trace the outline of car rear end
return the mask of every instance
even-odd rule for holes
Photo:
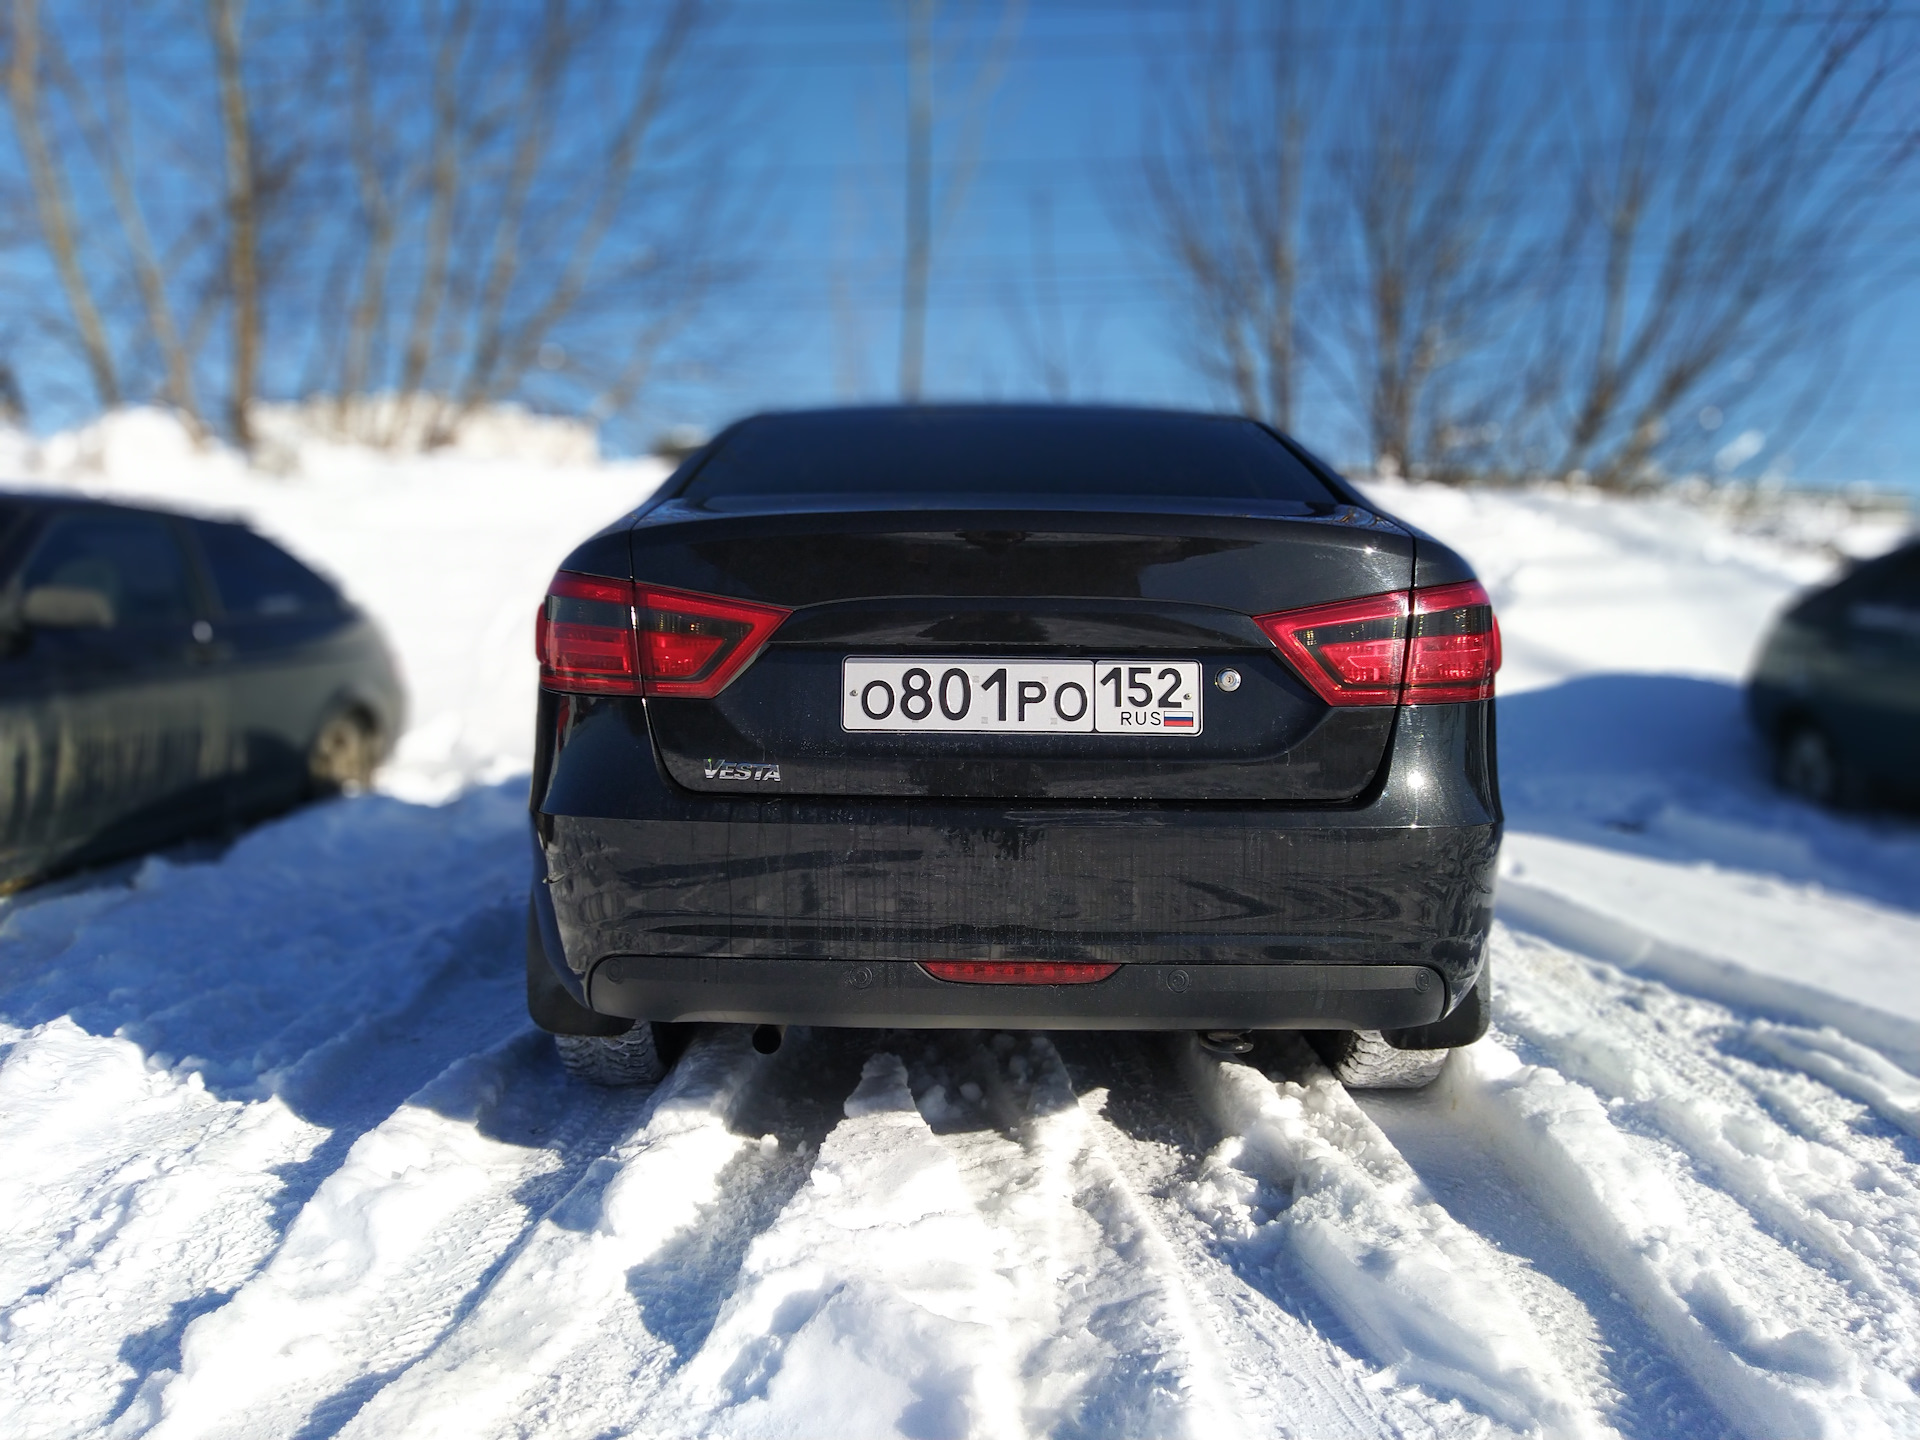
[[[1458,556],[1379,513],[1302,453],[1251,422],[1131,411],[982,409],[761,417],[720,438],[640,514],[581,545],[556,577],[540,618],[542,681],[534,786],[533,950],[564,994],[556,1015],[783,1024],[1419,1031],[1444,1020],[1480,978],[1500,826],[1491,699],[1499,642],[1486,596]]]

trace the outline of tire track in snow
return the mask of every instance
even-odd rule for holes
[[[291,1436],[345,1420],[378,1383],[418,1357],[451,1322],[486,1272],[522,1239],[527,1227],[643,1109],[645,1096],[565,1083],[546,1036],[528,1032],[492,1050],[457,1062],[354,1144],[342,1163],[306,1202],[271,1261],[219,1309],[196,1320],[183,1338],[181,1371],[157,1392],[155,1437]]]
[[[1885,1364],[1904,1373],[1920,1368],[1920,1170],[1883,1143],[1848,1135],[1844,1126],[1819,1123],[1781,1092],[1777,1074],[1728,1049],[1746,1039],[1771,1058],[1799,1057],[1797,1068],[1870,1079],[1887,1109],[1894,1109],[1892,1087],[1898,1068],[1840,1036],[1829,1050],[1815,1050],[1822,1037],[1766,1024],[1744,1026],[1720,1005],[1675,994],[1656,982],[1633,979],[1538,946],[1504,1002],[1504,1022],[1565,1074],[1614,1102],[1618,1116],[1675,1144],[1775,1237],[1849,1285],[1867,1309],[1862,1321],[1889,1348]],[[1818,1062],[1847,1055],[1847,1069]],[[1514,953],[1528,952],[1528,941],[1512,940]],[[1864,1073],[1867,1056],[1880,1063]]]
[[[1307,1276],[1374,1359],[1403,1381],[1457,1397],[1514,1430],[1536,1429],[1550,1436],[1597,1436],[1611,1433],[1592,1397],[1581,1393],[1506,1281],[1505,1265],[1482,1240],[1439,1206],[1381,1131],[1297,1038],[1280,1045],[1287,1078],[1274,1082],[1246,1063],[1220,1061],[1185,1041],[1182,1072],[1228,1138],[1215,1152],[1218,1166],[1280,1188],[1288,1202],[1260,1228],[1273,1227]]]
[[[1205,1300],[1190,1294],[1184,1267],[1157,1223],[1129,1189],[1094,1132],[1094,1117],[1082,1108],[1051,1039],[1001,1033],[984,1040],[971,1034],[934,1040],[914,1069],[920,1109],[955,1160],[979,1210],[1007,1249],[1009,1274],[1046,1319],[1028,1340],[1019,1364],[1024,1383],[1023,1414],[1028,1433],[1064,1436],[1134,1434],[1180,1436],[1276,1430],[1250,1422],[1211,1329],[1195,1311]]]
[[[631,1304],[626,1278],[721,1201],[722,1180],[749,1143],[730,1127],[745,1092],[767,1069],[741,1030],[715,1029],[701,1033],[651,1098],[640,1131],[598,1160],[540,1221],[480,1296],[423,1357],[384,1386],[337,1432],[344,1436],[470,1437],[514,1426],[523,1399],[549,1376],[597,1345],[607,1319]],[[647,1359],[657,1377],[667,1369],[671,1349],[662,1342]]]
[[[1304,1436],[1431,1433],[1458,1428],[1458,1409],[1392,1384],[1254,1286],[1222,1254],[1233,1246],[1211,1225],[1212,1207],[1195,1203],[1195,1178],[1217,1139],[1169,1062],[1165,1037],[1072,1034],[1032,1037],[1025,1048],[1000,1042],[984,1055],[990,1091],[1035,1163],[1035,1183],[1012,1197],[1028,1201],[1044,1248],[1063,1210],[1093,1230],[1106,1291],[1090,1285],[1084,1302],[1119,1363],[1086,1388],[1076,1433],[1089,1435],[1174,1433],[1141,1399],[1185,1401],[1167,1411],[1189,1434],[1250,1433]],[[1180,1386],[1167,1395],[1163,1367]]]
[[[806,1183],[747,1251],[736,1284],[704,1342],[634,1427],[642,1435],[907,1434],[1025,1436],[1020,1360],[1026,1338],[1046,1330],[1047,1307],[1014,1280],[1010,1249],[977,1208],[951,1152],[934,1136],[913,1100],[905,1067],[895,1054],[881,1049],[867,1059],[840,1123],[825,1137]]]
[[[1567,1231],[1724,1414],[1746,1433],[1861,1437],[1912,1433],[1920,1423],[1920,1397],[1887,1365],[1886,1312],[1864,1308],[1859,1294],[1819,1263],[1834,1256],[1816,1250],[1812,1261],[1773,1237],[1733,1195],[1709,1186],[1698,1171],[1730,1184],[1778,1221],[1790,1212],[1795,1181],[1761,1182],[1740,1155],[1769,1152],[1812,1191],[1832,1183],[1802,1137],[1789,1135],[1759,1106],[1742,1101],[1727,1065],[1701,1058],[1700,1003],[1502,930],[1497,941],[1504,986],[1503,1015],[1530,1047],[1589,1080],[1618,1083],[1656,1104],[1616,1095],[1610,1108],[1585,1084],[1545,1065],[1528,1065],[1492,1038],[1458,1055],[1441,1083],[1448,1102],[1461,1108],[1541,1205],[1565,1217]],[[1637,1053],[1617,1048],[1622,1028],[1636,1032]],[[1677,1080],[1662,1067],[1680,1065]]]
[[[0,1246],[0,1434],[23,1439],[97,1434],[129,1405],[144,1371],[166,1360],[173,1339],[192,1315],[219,1302],[257,1269],[276,1245],[280,1172],[306,1162],[326,1134],[280,1103],[219,1100],[192,1076],[184,1080],[150,1065],[137,1046],[122,1038],[92,1036],[62,1017],[21,1036],[0,1065],[0,1155],[33,1158],[0,1166],[0,1213],[8,1222]]]
[[[1571,1381],[1610,1425],[1627,1437],[1683,1437],[1687,1440],[1729,1440],[1734,1432],[1642,1318],[1612,1290],[1611,1281],[1591,1265],[1558,1216],[1510,1174],[1469,1112],[1464,1112],[1444,1080],[1422,1093],[1362,1092],[1353,1097],[1419,1175],[1426,1188],[1452,1216],[1487,1241],[1511,1291],[1566,1368]]]
[[[741,1098],[730,1125],[746,1142],[716,1183],[717,1200],[657,1251],[627,1271],[624,1284],[631,1302],[617,1304],[604,1315],[594,1342],[545,1375],[523,1398],[518,1414],[493,1432],[500,1435],[539,1434],[543,1440],[584,1440],[633,1431],[656,1405],[661,1388],[704,1346],[739,1279],[750,1244],[775,1223],[793,1196],[807,1184],[822,1143],[845,1120],[844,1101],[858,1086],[863,1066],[874,1049],[873,1032],[794,1029]]]
[[[1812,1029],[1766,1021],[1750,1022],[1745,1035],[1747,1042],[1773,1059],[1818,1080],[1842,1094],[1863,1102],[1882,1118],[1913,1139],[1920,1139],[1920,1079],[1882,1055],[1831,1027]],[[1819,1126],[1822,1135],[1832,1133],[1834,1126]]]

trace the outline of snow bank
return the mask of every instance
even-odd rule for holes
[[[1698,861],[1683,865],[1520,832],[1509,837],[1502,856],[1500,906],[1508,920],[1575,949],[1704,994],[1782,1015],[1831,1025],[1870,1044],[1920,1064],[1920,915],[1806,885]]]

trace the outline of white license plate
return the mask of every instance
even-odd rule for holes
[[[907,660],[847,658],[843,663],[842,720],[844,730],[860,732],[1015,733],[1099,733],[1194,736],[1203,730],[1201,665],[1194,661],[1085,660]]]

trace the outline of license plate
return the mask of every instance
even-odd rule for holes
[[[845,731],[965,733],[1097,733],[1192,736],[1203,730],[1201,665],[1194,661],[1082,660],[903,660],[847,658],[843,663],[842,722]]]

